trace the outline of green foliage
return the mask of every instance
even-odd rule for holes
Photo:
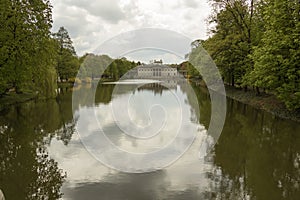
[[[117,80],[125,74],[130,70],[137,66],[138,65],[134,62],[129,61],[124,58],[120,59],[116,59],[114,60],[108,56],[106,55],[101,55],[87,54],[80,58],[80,59],[82,63],[80,68],[79,77],[83,80],[87,77],[91,77],[92,79],[99,78],[107,78],[113,80]]]
[[[300,54],[299,48],[300,18],[299,12],[300,6],[299,2],[295,0],[262,0],[258,1],[232,0],[227,1],[211,0],[211,2],[214,7],[214,12],[211,17],[211,23],[216,24],[211,37],[202,43],[204,47],[212,57],[219,68],[225,83],[229,83],[233,86],[253,87],[265,89],[274,93],[284,102],[289,109],[295,110],[300,108],[300,100],[299,96],[300,88],[300,70],[299,66]]]
[[[0,95],[4,94],[8,88],[7,87],[7,79],[6,81],[5,77],[1,76],[3,74],[1,71],[0,74]]]
[[[50,2],[47,0],[38,0],[32,1],[26,0],[22,1],[12,0],[2,0],[0,3],[0,70],[0,95],[2,95],[11,88],[14,88],[17,93],[21,93],[28,92],[35,93],[40,85],[40,74],[47,76],[53,66],[53,54],[48,55],[54,44],[50,37],[50,29],[52,25],[52,14]],[[55,91],[55,85],[52,88],[51,94]]]
[[[299,49],[300,17],[299,12],[300,6],[298,1],[286,1],[278,0],[272,1],[268,0],[264,11],[265,31],[262,37],[260,44],[254,48],[253,58],[254,62],[254,68],[250,75],[249,79],[254,86],[267,88],[276,92],[276,95],[284,102],[289,109],[300,109],[300,70],[299,65],[300,53]]]
[[[244,0],[230,1],[224,1],[212,0],[212,2],[215,7],[215,12],[211,17],[211,23],[218,23],[212,31],[213,36],[202,43],[204,47],[211,55],[221,72],[225,82],[229,83],[233,86],[237,85],[243,85],[244,76],[250,67],[251,69],[251,61],[248,56],[251,52],[251,47],[253,35],[253,26],[252,22],[254,5],[252,3],[249,5]]]
[[[57,54],[58,52],[56,71],[57,69],[58,77],[62,80],[69,80],[67,79],[72,78],[76,77],[79,67],[79,61],[76,55],[75,49],[74,48],[72,44],[72,41],[69,35],[67,30],[63,27],[60,27],[59,31],[58,32],[53,34],[55,41],[56,39],[57,45]]]
[[[179,70],[186,70],[189,76],[190,77],[197,78],[201,78],[200,72],[189,62],[184,62],[179,65]]]
[[[87,54],[85,55],[79,59],[81,63],[79,75],[79,77],[83,79],[86,77],[91,77],[92,79],[97,78],[101,78],[101,74],[103,74],[105,69],[106,68],[110,65],[113,60],[113,59],[106,55],[101,55]]]
[[[108,77],[116,81],[118,80],[130,70],[136,67],[137,65],[135,62],[129,61],[123,58],[124,59],[117,59],[112,62],[104,72],[104,76]]]

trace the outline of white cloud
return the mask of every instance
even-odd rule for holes
[[[195,8],[196,8],[200,5],[197,4],[199,3],[194,0],[183,0],[185,5],[188,7]]]
[[[82,55],[87,52],[92,52],[101,44],[108,39],[123,32],[147,27],[168,29],[185,35],[192,39],[206,38],[206,25],[205,20],[208,16],[210,12],[210,8],[206,0],[197,1],[193,0],[153,0],[149,1],[145,0],[51,0],[53,7],[53,16],[54,22],[53,27],[53,31],[57,31],[61,25],[66,27],[71,36],[78,55]]]
[[[80,8],[84,9],[91,15],[97,16],[102,18],[102,19],[114,24],[125,18],[125,14],[122,10],[119,4],[119,0],[103,0],[99,1],[83,0],[66,0],[69,4],[70,5],[76,6]]]

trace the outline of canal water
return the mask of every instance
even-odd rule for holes
[[[149,83],[137,88],[135,84],[127,83],[116,91],[116,83],[95,85],[82,85],[75,88],[61,88],[57,99],[42,101],[32,101],[12,106],[0,112],[0,188],[3,192],[7,200],[38,199],[63,199],[67,200],[106,199],[112,200],[123,199],[137,200],[158,199],[228,199],[287,200],[300,199],[300,123],[278,118],[270,114],[227,98],[227,114],[223,131],[216,142],[207,132],[211,117],[211,105],[209,92],[204,88],[191,84],[197,98],[198,104],[193,103],[184,84],[177,84],[166,87],[156,83]],[[108,138],[117,146],[130,152],[138,150],[143,153],[161,148],[169,142],[179,122],[175,116],[180,115],[177,104],[178,102],[184,112],[184,123],[186,134],[193,132],[195,138],[185,153],[173,163],[164,168],[155,171],[144,173],[127,173],[112,169],[101,163],[94,155],[90,154],[87,147],[82,143],[82,136],[76,130],[80,121],[89,119],[89,115],[83,115],[81,111],[92,110],[102,125]],[[164,123],[163,136],[156,135],[149,140],[135,140],[123,134],[118,125],[122,126],[122,120],[116,126],[113,115],[109,112],[113,104],[121,110],[125,99],[130,99],[131,106],[128,111],[138,126],[146,126],[150,122],[160,124],[167,118],[172,121]],[[72,105],[72,92],[80,93],[80,106],[74,108],[74,116]],[[162,108],[155,109],[148,115],[147,111],[151,104],[162,104],[166,112],[160,113]],[[87,100],[96,86],[95,104],[89,104]],[[115,159],[130,165],[122,158]],[[102,141],[93,141],[98,145]],[[88,127],[85,132],[90,133]],[[173,101],[174,94],[177,100]],[[153,118],[148,119],[149,115]]]

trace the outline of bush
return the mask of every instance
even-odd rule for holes
[[[68,82],[71,83],[75,83],[75,78],[68,78]]]
[[[75,79],[74,83],[79,84],[83,83],[82,82],[79,78],[75,78]]]
[[[92,78],[88,77],[87,76],[84,80],[85,83],[91,83],[92,82]]]

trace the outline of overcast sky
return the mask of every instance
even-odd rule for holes
[[[53,7],[53,16],[54,22],[52,31],[56,32],[60,26],[64,26],[68,31],[73,41],[73,43],[78,55],[80,56],[87,52],[92,53],[103,42],[121,33],[141,28],[161,28],[171,30],[183,34],[191,39],[203,39],[207,38],[207,25],[206,20],[210,12],[210,7],[206,0],[51,0]]]

